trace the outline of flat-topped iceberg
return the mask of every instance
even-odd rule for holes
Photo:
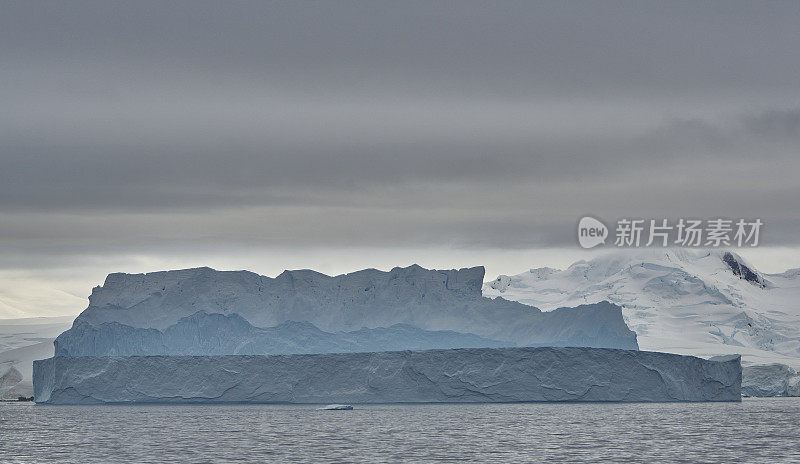
[[[312,271],[287,271],[273,279],[244,271],[224,272],[203,268],[135,275],[112,274],[91,294],[89,306],[55,342],[55,357],[34,362],[34,386],[36,402],[57,404],[132,403],[338,403],[574,401],[735,401],[740,398],[741,366],[739,358],[710,361],[688,356],[638,351],[636,336],[624,323],[620,307],[604,302],[544,312],[522,303],[481,297],[484,268],[439,271],[413,266],[385,272],[368,270],[332,277]]]
[[[55,356],[205,355],[352,352],[469,347],[528,346],[578,346],[638,349],[635,333],[626,326],[619,307],[606,302],[545,312],[522,303],[482,297],[483,266],[457,270],[427,270],[415,265],[386,272],[370,269],[333,277],[312,271],[286,271],[274,279],[245,271],[222,272],[204,268],[137,274],[109,274],[103,286],[93,289],[89,307],[77,317],[72,327],[60,335],[55,342]]]
[[[706,360],[694,357],[642,351],[569,347],[565,348],[499,348],[302,355],[238,356],[56,357],[34,362],[35,400],[40,403],[59,404],[141,403],[342,403],[456,402],[617,401],[741,401],[741,358],[732,356],[720,361]]]

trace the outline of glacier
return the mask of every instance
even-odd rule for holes
[[[484,275],[483,266],[456,270],[428,270],[415,265],[386,272],[370,269],[333,277],[310,270],[286,271],[274,279],[246,271],[216,271],[209,267],[142,274],[110,274],[103,285],[93,289],[88,306],[55,341],[55,356],[208,355],[241,354],[285,354],[469,347],[528,346],[577,346],[638,349],[635,333],[625,324],[620,308],[607,302],[544,311],[518,302],[483,297],[481,291]]]
[[[538,348],[490,348],[298,355],[73,357],[59,356],[34,362],[35,402],[48,404],[159,403],[337,403],[478,402],[599,401],[741,401],[741,364],[738,355],[716,360],[645,351],[570,347],[542,347]]]
[[[787,369],[800,369],[800,277],[800,270],[791,270],[778,274],[764,274],[734,252],[719,249],[703,250],[672,248],[645,249],[620,249],[597,253],[593,259],[577,261],[564,270],[537,268],[514,276],[502,275],[484,284],[483,296],[517,301],[535,306],[545,311],[564,306],[609,301],[621,307],[626,324],[637,333],[637,340],[641,349],[707,357],[741,353],[746,385],[749,375],[760,371],[748,368],[781,364]],[[761,369],[776,375],[770,382],[779,386],[785,379],[774,369]],[[783,391],[786,395],[794,389],[753,389],[761,393]]]

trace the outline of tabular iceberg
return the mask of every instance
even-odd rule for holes
[[[110,274],[104,285],[93,290],[88,308],[55,340],[55,357],[33,363],[35,400],[41,403],[182,403],[186,402],[323,403],[579,401],[738,401],[741,394],[741,366],[739,358],[708,361],[693,357],[639,351],[635,333],[626,326],[619,307],[606,302],[544,312],[521,303],[481,297],[483,267],[441,271],[412,266],[385,272],[369,270],[333,277],[311,271],[287,271],[274,279],[244,271],[224,272],[203,268],[134,275]]]
[[[123,357],[56,357],[34,362],[35,399],[38,403],[61,404],[134,403],[316,403],[479,402],[594,401],[741,401],[741,364],[738,355],[717,361],[672,354],[627,350],[564,347],[558,348],[531,348],[461,349],[364,353],[258,356],[147,356]]]
[[[286,271],[274,279],[245,271],[222,272],[207,268],[137,274],[109,274],[103,286],[93,289],[89,306],[55,342],[55,356],[206,355],[247,354],[281,354],[373,351],[467,347],[532,346],[580,346],[637,349],[636,334],[625,325],[620,308],[607,302],[545,312],[521,303],[481,297],[484,267],[455,270],[427,270],[415,265],[386,272],[371,269],[333,277],[312,271]]]

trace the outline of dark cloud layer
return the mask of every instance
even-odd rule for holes
[[[795,2],[657,2],[627,1],[601,4],[597,2],[275,2],[94,2],[14,2],[4,5],[2,36],[5,57],[33,69],[44,64],[54,73],[71,63],[109,67],[141,78],[161,68],[203,73],[203,80],[222,83],[227,79],[265,80],[322,94],[341,89],[356,89],[368,82],[382,92],[386,82],[402,88],[424,87],[436,95],[470,89],[484,94],[531,95],[539,91],[638,93],[704,91],[751,86],[793,88],[798,67],[796,22],[800,8]]]
[[[766,222],[765,243],[798,246],[800,145],[800,3],[788,2],[4,2],[0,25],[0,266],[16,267],[23,255],[45,261],[68,253],[199,253],[213,246],[330,246],[414,247],[448,245],[494,248],[573,246],[573,224],[585,213],[605,218],[702,216],[761,217]]]

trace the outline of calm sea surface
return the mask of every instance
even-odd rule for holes
[[[779,398],[775,399],[746,399],[742,403],[662,404],[565,404],[381,405],[357,406],[353,411],[320,411],[311,406],[284,405],[78,406],[48,406],[8,403],[0,405],[0,463],[127,463],[400,462],[631,462],[756,462],[763,463],[800,462],[800,399]]]

